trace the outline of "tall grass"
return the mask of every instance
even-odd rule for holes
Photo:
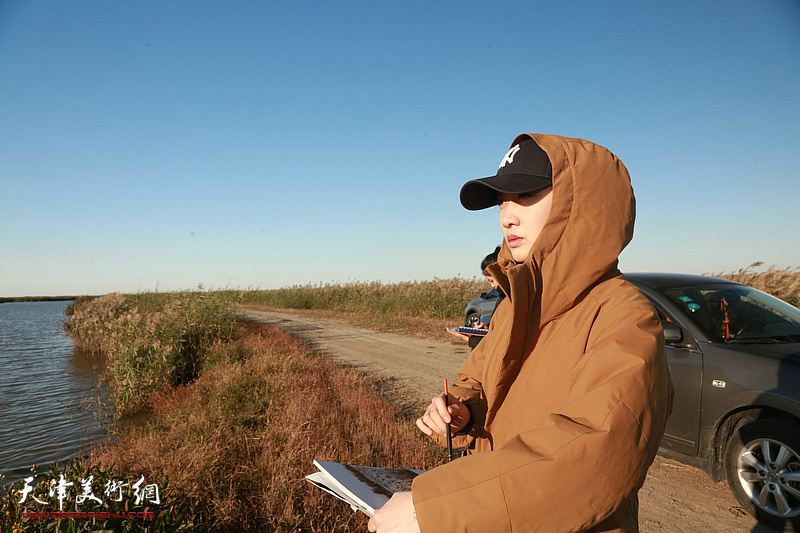
[[[202,367],[204,353],[216,343],[230,339],[234,322],[234,315],[230,308],[231,300],[221,293],[185,292],[181,293],[145,293],[133,295],[110,294],[100,298],[76,301],[65,329],[79,348],[91,353],[103,355],[107,360],[107,373],[118,417],[142,408],[151,393],[166,387],[189,383],[197,377]]]
[[[441,320],[461,320],[467,303],[490,288],[485,280],[452,278],[452,279],[384,284],[377,282],[352,282],[341,284],[311,284],[271,290],[251,290],[238,293],[239,300],[243,305],[305,310],[323,311],[345,314],[349,313],[369,318],[368,322],[361,324],[381,327],[409,318]],[[763,272],[756,271],[763,263],[758,262],[732,273],[715,273],[711,275],[741,282],[780,298],[795,306],[800,305],[800,268],[779,269],[774,266]]]
[[[733,273],[715,273],[713,276],[732,280],[750,286],[779,298],[796,307],[800,307],[800,267],[779,269],[775,266],[769,267],[766,271],[758,272],[754,269],[764,266],[764,262],[756,262]]]
[[[195,521],[209,531],[344,531],[365,530],[365,516],[354,514],[349,508],[301,479],[313,470],[312,459],[381,466],[432,467],[443,458],[409,421],[403,419],[398,407],[383,400],[365,378],[322,357],[314,356],[306,345],[282,331],[258,325],[242,325],[232,350],[245,355],[239,360],[220,362],[189,386],[172,389],[152,396],[153,421],[145,427],[134,430],[117,444],[91,457],[98,464],[115,464],[121,471],[168,477],[173,490],[178,491],[195,508]]]
[[[298,309],[333,310],[338,312],[363,313],[379,316],[411,316],[424,318],[445,319],[461,318],[466,303],[488,289],[488,283],[482,280],[452,278],[390,284],[378,282],[353,282],[342,284],[324,284],[297,286],[272,290],[247,291],[242,293],[242,304]]]

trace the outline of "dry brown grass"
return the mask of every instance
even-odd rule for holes
[[[800,267],[780,269],[773,265],[765,271],[758,272],[756,268],[763,267],[764,262],[755,262],[750,265],[733,273],[714,273],[713,276],[732,280],[750,286],[779,298],[796,307],[800,307]]]
[[[377,282],[355,282],[340,284],[308,285],[261,291],[244,291],[240,293],[240,301],[246,305],[309,310],[328,310],[340,313],[356,313],[371,317],[370,322],[372,327],[396,320],[400,317],[413,317],[443,319],[457,319],[461,317],[466,303],[491,287],[486,280],[453,278],[388,284]]]
[[[398,407],[383,400],[366,378],[311,353],[307,345],[279,330],[249,323],[238,327],[235,352],[244,354],[242,362],[220,362],[192,384],[152,396],[153,419],[147,425],[125,431],[120,441],[93,455],[89,461],[103,465],[116,464],[116,472],[146,475],[148,479],[169,479],[170,487],[193,505],[202,531],[349,531],[366,529],[366,518],[301,479],[313,470],[312,459],[380,466],[434,467],[444,456],[402,416]]]
[[[336,321],[358,327],[384,332],[396,333],[445,342],[462,343],[446,332],[446,328],[463,325],[465,307],[468,302],[491,288],[487,280],[475,278],[471,279],[453,278],[390,284],[375,282],[356,282],[340,284],[309,285],[262,291],[243,291],[237,294],[237,299],[244,307],[259,310],[277,310]]]

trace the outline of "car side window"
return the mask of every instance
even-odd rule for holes
[[[720,331],[717,323],[721,321],[721,316],[717,317],[713,316],[716,311],[719,315],[718,307],[710,306],[698,289],[683,288],[665,290],[664,293],[673,303],[683,310],[688,317],[710,338],[719,340],[721,338]]]
[[[760,292],[747,287],[737,285],[729,286],[721,285],[717,287],[691,288],[676,288],[663,291],[666,296],[684,312],[686,316],[706,334],[711,340],[733,342],[765,340],[795,342],[800,335],[800,318],[791,306]]]

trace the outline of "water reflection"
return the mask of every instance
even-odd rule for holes
[[[98,384],[101,369],[100,362],[75,349],[71,340],[62,330],[67,302],[0,303],[0,474],[5,474],[4,483],[22,478],[30,469],[32,464],[42,465],[82,455],[88,452],[92,444],[103,439],[108,426],[107,411],[108,397],[105,387]]]

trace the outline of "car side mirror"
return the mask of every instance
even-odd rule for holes
[[[663,331],[666,343],[674,343],[682,341],[682,331],[680,327],[673,322],[661,321]]]
[[[488,293],[486,292],[482,292],[484,293],[481,293],[480,297],[484,299],[488,299]]]

